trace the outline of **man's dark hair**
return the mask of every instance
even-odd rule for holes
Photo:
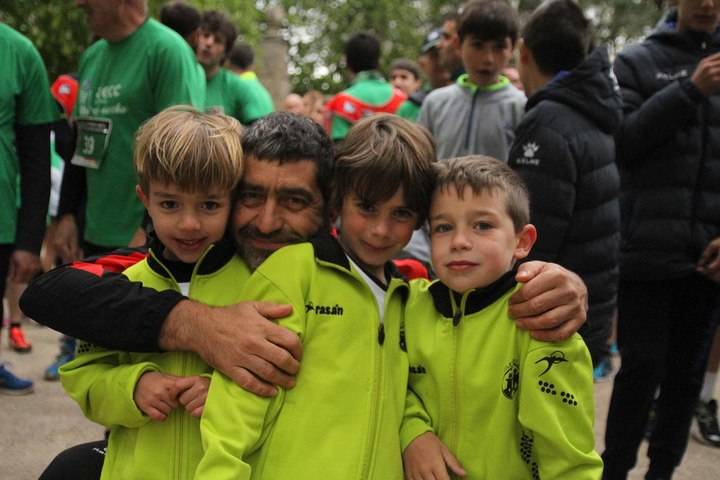
[[[345,47],[345,55],[347,67],[355,73],[370,70],[375,70],[378,68],[380,56],[380,43],[376,37],[368,33],[357,33],[350,38]]]
[[[591,27],[581,8],[573,0],[551,0],[538,7],[531,15],[522,31],[523,42],[531,52],[536,64],[542,73],[549,75],[553,75],[562,70],[573,70],[586,58],[591,40]]]
[[[519,24],[516,10],[505,0],[477,0],[465,6],[458,22],[458,35],[461,42],[468,36],[480,41],[504,41],[508,37],[514,45],[518,37]]]
[[[226,15],[216,10],[210,10],[203,13],[200,26],[202,31],[222,35],[225,41],[225,49],[226,55],[231,51],[237,37],[237,31],[234,25]]]
[[[254,53],[252,47],[248,44],[244,42],[236,42],[233,46],[228,56],[228,62],[235,67],[246,70],[250,68],[254,61]]]
[[[326,206],[330,204],[334,152],[332,142],[322,127],[314,121],[307,117],[287,112],[274,112],[258,120],[245,130],[242,139],[243,155],[247,158],[252,157],[261,161],[276,161],[282,164],[307,160],[313,161],[316,166],[316,182],[320,189]]]
[[[172,29],[186,39],[199,28],[201,19],[200,12],[194,7],[180,0],[174,2],[170,2],[163,5],[160,11],[160,19],[161,23]]]

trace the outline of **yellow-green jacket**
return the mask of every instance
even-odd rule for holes
[[[406,338],[410,368],[408,397],[401,438],[403,449],[421,433],[433,430],[457,457],[467,472],[466,480],[565,479],[571,480],[600,479],[603,462],[594,450],[592,366],[587,348],[578,334],[561,343],[545,343],[533,340],[527,332],[519,330],[507,315],[508,299],[517,288],[512,271],[490,286],[458,295],[439,282],[413,281],[406,311]]]
[[[153,422],[139,410],[134,401],[134,390],[141,375],[151,370],[179,376],[209,375],[212,369],[197,355],[189,352],[135,353],[108,350],[86,343],[80,343],[76,359],[61,368],[61,381],[66,391],[79,405],[88,418],[110,429],[109,443],[105,458],[101,479],[143,479],[192,479],[202,454],[199,421],[180,407],[172,411],[164,422]],[[234,252],[232,245],[221,243],[210,248],[194,268],[190,283],[189,297],[209,305],[222,306],[239,302],[243,284],[250,274],[248,267]],[[158,290],[179,289],[175,280],[151,249],[148,258],[127,269],[124,273],[129,279]]]
[[[198,468],[197,479],[334,480],[403,480],[399,434],[405,399],[408,364],[400,340],[400,325],[407,285],[399,279],[390,280],[385,301],[385,320],[382,328],[377,304],[371,290],[348,260],[338,243],[328,236],[311,242],[282,248],[263,263],[247,283],[243,298],[293,304],[293,314],[279,322],[299,334],[305,347],[296,386],[272,399],[262,398],[245,392],[218,371],[214,373],[201,424],[205,454]]]

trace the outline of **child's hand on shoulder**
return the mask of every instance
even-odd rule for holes
[[[134,400],[137,406],[142,412],[153,420],[159,422],[164,421],[172,410],[178,407],[178,395],[180,391],[177,385],[178,377],[154,371],[150,371],[143,374],[138,381],[134,393]]]
[[[191,376],[189,377],[180,377],[177,381],[177,385],[181,393],[178,398],[179,402],[185,409],[189,413],[193,416],[199,418],[202,414],[203,409],[208,393],[210,383],[210,379],[200,376]]]
[[[466,473],[456,458],[434,433],[426,432],[413,440],[406,448],[403,453],[403,461],[406,480],[449,480],[448,470],[457,476],[464,477]]]

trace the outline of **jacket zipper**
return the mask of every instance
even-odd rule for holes
[[[479,93],[481,89],[476,89],[476,91],[472,94],[472,98],[471,107],[467,124],[465,139],[465,154],[469,154],[470,146],[470,137],[473,126],[474,112],[476,104],[476,100]]]
[[[452,417],[449,422],[452,426],[452,433],[448,436],[452,439],[451,442],[452,446],[448,445],[453,453],[458,451],[460,437],[460,430],[459,426],[461,417],[459,397],[460,399],[460,387],[461,381],[459,373],[460,345],[459,329],[463,318],[467,300],[471,291],[465,292],[461,298],[460,305],[458,305],[453,292],[449,291],[453,313],[452,329],[453,349],[451,372],[450,378],[452,378]]]

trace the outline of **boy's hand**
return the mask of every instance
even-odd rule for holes
[[[698,262],[697,270],[711,280],[715,282],[720,282],[720,238],[716,238],[709,243],[706,247]]]
[[[583,281],[574,273],[556,264],[539,261],[530,261],[520,265],[516,277],[517,281],[525,284],[509,298],[509,315],[516,320],[519,329],[529,330],[534,338],[543,341],[560,341],[566,339],[578,330],[586,320],[587,305],[587,289]]]
[[[179,390],[177,386],[178,377],[157,372],[146,372],[140,378],[135,388],[134,396],[134,400],[139,409],[145,414],[153,420],[159,422],[164,421],[172,410],[178,407],[178,396]]]
[[[418,436],[408,445],[403,453],[403,462],[406,480],[449,480],[448,469],[457,476],[464,477],[466,473],[456,458],[434,433],[428,432]]]
[[[720,53],[716,53],[702,59],[691,77],[691,80],[700,91],[707,97],[712,95],[720,90]]]
[[[204,405],[207,398],[210,381],[208,378],[199,376],[192,376],[188,377],[182,377],[177,380],[176,385],[181,393],[178,398],[179,403],[183,406],[188,413],[197,418],[201,417]]]

